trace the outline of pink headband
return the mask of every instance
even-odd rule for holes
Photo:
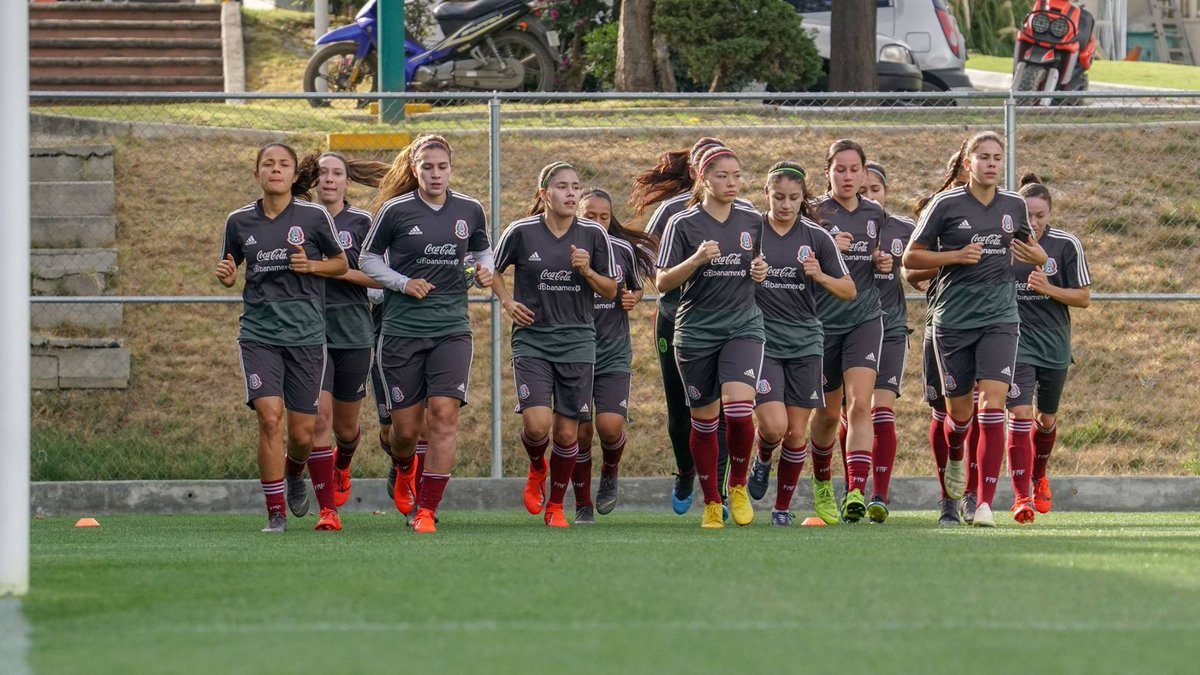
[[[731,149],[721,147],[720,149],[713,151],[702,159],[698,171],[702,176],[712,161],[721,157],[728,156],[736,157],[736,155]]]

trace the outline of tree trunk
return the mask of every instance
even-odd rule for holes
[[[657,74],[658,90],[662,92],[676,92],[678,89],[671,62],[669,50],[665,36],[656,33],[653,42],[655,53],[655,69]]]
[[[714,70],[713,78],[710,84],[709,93],[720,92],[724,82],[722,69],[719,63]]]
[[[876,0],[840,0],[833,4],[831,20],[831,47],[829,85],[830,91],[874,91],[878,89],[877,80],[875,46],[876,24]]]
[[[653,9],[653,0],[623,0],[620,10],[618,42],[614,87],[616,91],[652,91],[655,85],[654,72],[654,60],[652,52],[651,20]]]

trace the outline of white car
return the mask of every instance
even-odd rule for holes
[[[876,33],[876,71],[878,92],[918,92],[923,90],[923,78],[912,50],[906,43],[889,36]],[[802,26],[812,37],[818,53],[823,60],[823,72],[817,83],[810,87],[810,91],[827,91],[831,46],[831,30],[829,22],[805,15]]]

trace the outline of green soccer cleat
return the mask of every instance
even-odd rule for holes
[[[813,508],[817,516],[828,525],[836,524],[840,519],[840,513],[834,495],[832,481],[819,481],[813,475],[811,479],[813,494]]]
[[[848,492],[843,499],[842,506],[843,521],[847,523],[855,523],[861,520],[867,513],[866,503],[861,491],[856,488]]]
[[[871,523],[880,524],[884,523],[888,517],[890,513],[885,500],[879,495],[875,495],[870,503],[867,507],[867,515]]]

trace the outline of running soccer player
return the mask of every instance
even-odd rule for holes
[[[657,288],[664,292],[681,288],[674,335],[676,357],[693,419],[689,444],[705,501],[702,529],[723,528],[723,511],[717,476],[718,447],[717,442],[718,417],[723,407],[727,422],[726,436],[730,454],[729,492],[731,516],[737,525],[749,525],[755,516],[746,487],[749,461],[754,441],[753,401],[763,358],[764,333],[762,313],[754,302],[755,285],[766,279],[767,265],[758,254],[765,220],[757,211],[735,202],[741,187],[741,164],[734,152],[726,147],[713,147],[703,152],[696,167],[699,178],[690,207],[672,217],[667,226],[658,258]]]
[[[1087,308],[1090,304],[1090,277],[1082,244],[1076,236],[1050,226],[1052,199],[1049,189],[1033,173],[1022,176],[1020,192],[1025,200],[1033,233],[1049,258],[1038,268],[1022,261],[1014,264],[1021,329],[1014,378],[1007,400],[1009,413],[1009,462],[1016,498],[1013,508],[1014,518],[1019,522],[1033,522],[1032,509],[1044,514],[1052,509],[1052,495],[1047,474],[1047,465],[1056,438],[1058,409],[1071,360],[1071,325],[1070,308]],[[1032,471],[1032,495],[1030,499],[1030,467]]]
[[[573,480],[576,508],[575,524],[595,523],[594,512],[607,515],[616,507],[618,493],[618,469],[627,441],[624,427],[627,421],[632,371],[632,349],[628,314],[643,297],[642,277],[653,272],[655,242],[650,236],[624,227],[614,215],[612,198],[605,190],[593,188],[584,192],[578,206],[579,215],[606,228],[614,254],[613,264],[618,296],[611,301],[594,294],[593,315],[596,332],[596,358],[591,412],[581,414],[578,435],[579,449],[573,473]],[[593,420],[600,437],[603,460],[599,485],[594,504],[591,496],[592,446]]]
[[[754,462],[748,483],[749,496],[757,500],[766,494],[773,452],[782,445],[777,482],[776,499],[771,515],[772,526],[791,527],[794,517],[789,508],[807,455],[807,434],[811,411],[825,405],[822,383],[823,333],[812,288],[818,285],[843,302],[855,298],[855,285],[830,234],[809,219],[809,200],[803,167],[793,162],[778,162],[768,170],[765,192],[769,205],[762,240],[763,257],[768,267],[766,279],[755,289],[755,301],[762,312],[766,341],[762,367],[757,386],[755,417],[758,427]]]
[[[323,207],[294,198],[304,191],[297,186],[297,155],[290,146],[273,142],[258,150],[254,173],[262,192],[262,198],[229,214],[225,225],[221,258],[214,269],[218,281],[227,289],[237,284],[237,266],[247,263],[238,338],[247,404],[258,417],[258,467],[268,515],[267,533],[286,531],[285,499],[294,516],[303,517],[310,507],[302,472],[311,455],[325,364],[324,278],[337,278],[348,271],[347,258],[340,246],[332,218]],[[331,457],[313,459],[308,468],[321,511],[316,530],[341,530],[341,523],[333,495],[333,461]]]
[[[380,183],[375,218],[364,242],[361,269],[386,289],[381,333],[376,354],[391,412],[391,447],[399,467],[392,494],[399,510],[407,516],[417,506],[411,529],[416,533],[436,533],[436,513],[455,464],[459,410],[467,403],[473,347],[467,308],[468,279],[464,262],[469,256],[474,260],[476,282],[487,287],[492,279],[492,263],[485,213],[479,201],[449,189],[454,166],[451,144],[441,136],[427,135],[416,138],[396,159]],[[417,443],[427,427],[428,451],[421,475],[416,460]]]
[[[593,316],[593,295],[612,300],[618,295],[613,248],[603,225],[575,215],[581,188],[578,172],[566,162],[554,162],[544,167],[539,174],[537,193],[529,209],[530,217],[510,223],[497,244],[496,270],[500,273],[513,266],[513,293],[499,273],[492,280],[493,291],[514,324],[512,335],[513,368],[517,389],[517,410],[522,416],[521,440],[531,461],[523,499],[530,514],[543,513],[547,526],[558,528],[570,527],[563,511],[563,500],[571,481],[578,452],[579,419],[591,413],[597,334]],[[548,500],[544,486],[548,471],[551,485]],[[544,456],[551,442],[553,446],[548,464]]]
[[[814,291],[824,331],[824,377],[825,405],[813,416],[811,437],[814,471],[814,509],[825,522],[836,522],[838,508],[832,503],[831,460],[843,406],[848,423],[846,463],[847,490],[840,507],[843,521],[854,524],[868,514],[864,495],[871,472],[873,437],[871,414],[871,396],[875,386],[883,338],[884,323],[875,273],[891,273],[893,258],[879,250],[880,230],[889,216],[879,204],[858,194],[866,181],[866,155],[860,145],[849,139],[835,141],[827,151],[825,171],[829,191],[814,202],[814,219],[833,235],[857,289],[854,301],[846,303],[821,288]]]
[[[903,266],[919,270],[942,268],[931,307],[933,337],[936,356],[950,410],[948,441],[951,455],[962,457],[962,445],[972,417],[972,389],[977,385],[980,393],[979,418],[982,439],[979,456],[979,505],[972,523],[979,527],[994,527],[994,518],[991,507],[1005,450],[1003,405],[1013,377],[1019,331],[1015,280],[1011,257],[1036,265],[1046,261],[1044,252],[1031,240],[1025,201],[1018,194],[996,188],[1004,159],[1003,140],[993,132],[982,132],[969,139],[965,151],[969,179],[966,186],[938,193],[923,211],[903,259]],[[953,475],[949,464],[945,477],[948,493],[961,493],[965,475]]]

